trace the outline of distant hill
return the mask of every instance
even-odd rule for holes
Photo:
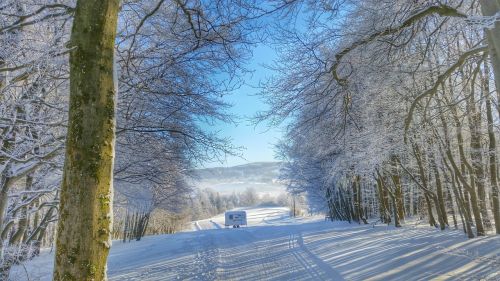
[[[198,169],[194,171],[195,178],[192,184],[199,188],[211,188],[222,194],[229,194],[233,192],[241,192],[250,187],[255,188],[258,193],[263,195],[267,193],[271,195],[276,195],[285,191],[285,185],[278,180],[280,168],[282,164],[281,162],[257,162],[247,164],[229,167],[221,167]]]

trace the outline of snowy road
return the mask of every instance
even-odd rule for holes
[[[111,280],[240,280],[343,280],[340,274],[334,270],[330,266],[314,256],[304,245],[303,238],[297,221],[293,221],[288,217],[289,211],[285,208],[265,208],[261,209],[253,209],[248,212],[248,222],[251,227],[243,227],[238,229],[224,228],[223,216],[218,216],[209,220],[195,221],[195,228],[199,232],[179,234],[185,236],[181,248],[184,253],[190,253],[175,261],[167,257],[172,253],[166,252],[165,261],[140,267],[124,268],[117,264],[112,263],[114,256],[110,256],[109,271]],[[147,254],[138,249],[140,253],[127,252],[137,257]],[[153,255],[158,259],[159,252]]]
[[[145,238],[139,242],[125,243],[117,242],[113,245],[108,262],[109,280],[142,280],[146,281],[167,280],[441,280],[500,280],[500,237],[485,237],[468,240],[458,231],[441,231],[424,226],[395,229],[384,226],[362,226],[305,219],[301,221],[288,218],[286,209],[267,208],[249,210],[249,226],[237,229],[224,228],[221,216],[197,222],[197,231]],[[51,255],[47,253],[26,265],[31,275],[29,280],[50,280]],[[17,267],[13,280],[27,280],[23,268]]]

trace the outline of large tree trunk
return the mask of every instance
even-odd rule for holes
[[[70,43],[73,49],[70,54],[70,96],[69,121],[63,179],[60,200],[60,217],[56,247],[54,280],[106,280],[106,261],[111,244],[112,204],[112,179],[115,133],[115,104],[116,88],[114,78],[114,66],[113,62],[119,0],[78,0],[76,7]]]
[[[486,29],[485,31],[488,42],[490,59],[493,66],[493,70],[497,92],[500,91],[500,23],[497,21],[495,21],[494,27],[490,29]],[[482,14],[488,17],[495,16],[500,10],[500,0],[480,0]]]
[[[489,85],[488,76],[489,69],[488,64],[485,64],[485,72],[483,79],[484,91],[486,94],[486,110],[488,129],[488,136],[489,144],[488,148],[489,168],[489,172],[491,188],[491,193],[492,209],[494,217],[495,225],[495,230],[497,234],[500,234],[500,204],[498,190],[497,156],[496,153],[496,138],[494,130],[494,125],[492,107],[492,98],[491,98]]]
[[[498,186],[497,173],[497,168],[496,145],[496,138],[494,132],[493,125],[494,127],[493,119],[491,102],[491,98],[489,95],[486,100],[487,113],[488,125],[489,147],[489,152],[488,150],[489,158],[490,182],[492,191],[491,195],[492,205],[492,209],[494,217],[496,234],[500,234],[500,207]]]

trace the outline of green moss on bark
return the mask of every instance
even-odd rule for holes
[[[70,102],[68,132],[63,180],[61,192],[61,205],[56,248],[56,262],[54,272],[54,280],[106,280],[106,259],[110,248],[102,243],[109,240],[111,226],[112,190],[112,176],[114,141],[115,94],[113,74],[113,58],[119,0],[79,0],[76,7],[71,38],[71,46],[75,48],[70,54]]]

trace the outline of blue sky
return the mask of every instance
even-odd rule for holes
[[[256,95],[260,90],[257,87],[260,81],[272,75],[272,71],[265,67],[266,64],[272,64],[273,60],[278,57],[275,50],[263,44],[258,44],[253,51],[253,56],[245,67],[254,73],[248,74],[244,78],[246,84],[233,91],[231,95],[225,96],[225,100],[234,106],[230,110],[231,113],[239,118],[238,125],[228,124],[218,124],[215,129],[220,131],[221,136],[231,138],[235,146],[240,146],[245,148],[242,152],[243,159],[238,157],[228,156],[225,163],[216,162],[204,164],[206,167],[227,166],[239,165],[252,162],[260,162],[277,161],[274,157],[273,145],[281,138],[281,132],[280,128],[269,128],[264,124],[255,127],[249,120],[256,112],[267,108],[267,105],[261,101],[260,97]]]

